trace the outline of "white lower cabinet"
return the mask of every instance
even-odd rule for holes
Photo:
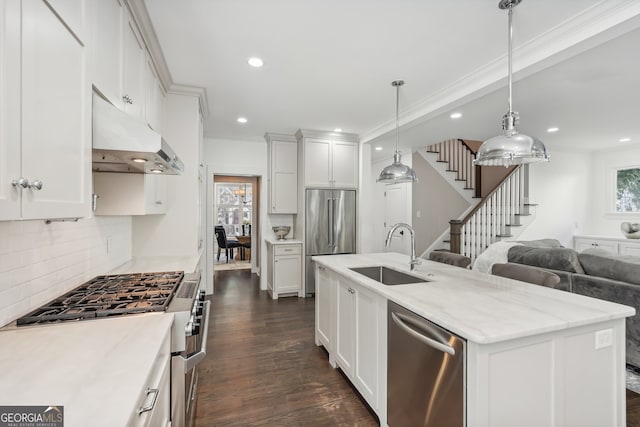
[[[103,172],[93,172],[93,191],[98,196],[95,215],[138,215],[163,214],[167,212],[167,176],[148,174],[118,173]]]
[[[376,294],[357,284],[338,275],[336,287],[336,324],[335,357],[336,363],[347,376],[372,408],[377,411],[380,407],[380,386],[381,354],[386,348],[386,341],[381,343],[381,329],[386,319],[384,310],[381,310],[381,304],[385,306],[386,301]]]
[[[267,273],[267,289],[273,299],[277,299],[281,295],[285,294],[289,295],[294,294],[300,297],[304,296],[302,286],[302,254],[301,243],[278,243],[274,244],[267,240],[268,275]]]
[[[140,394],[134,411],[129,418],[128,427],[162,427],[170,425],[170,418],[171,408],[170,395],[171,391],[170,382],[171,371],[170,370],[170,344],[171,332],[169,329],[149,375],[147,383]]]
[[[614,254],[618,254],[618,242],[614,240],[608,240],[595,238],[583,237],[574,237],[574,249],[579,252],[581,252],[587,249],[595,248],[605,250]]]
[[[335,305],[333,302],[335,298],[336,286],[337,282],[335,273],[322,266],[317,266],[316,271],[315,318],[315,342],[318,346],[323,345],[330,355],[333,353],[334,343],[334,336],[333,331],[335,322],[333,312]],[[331,357],[330,361],[335,368],[335,363]]]

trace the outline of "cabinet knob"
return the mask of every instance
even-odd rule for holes
[[[32,190],[40,191],[43,187],[43,185],[42,181],[38,180],[33,181],[29,186]]]
[[[12,180],[12,186],[15,187],[20,187],[24,189],[29,188],[29,183],[27,179],[25,178],[20,178],[17,180]]]
[[[155,204],[158,205],[162,205],[162,201],[155,201]]]
[[[125,103],[129,104],[133,104],[133,101],[131,97],[127,94],[125,94],[122,98]]]

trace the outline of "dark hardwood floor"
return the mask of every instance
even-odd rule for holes
[[[258,278],[247,270],[217,271],[208,338],[208,356],[200,365],[196,422],[196,427],[230,426],[378,426],[377,420],[339,371],[330,367],[327,352],[314,345],[314,299],[285,298],[271,300],[265,291],[260,291]],[[640,394],[627,390],[627,427],[640,427]]]
[[[208,356],[199,366],[198,399],[196,417],[196,427],[223,426],[378,426],[377,419],[369,410],[339,371],[329,365],[327,352],[314,344],[314,299],[293,297],[271,300],[265,290],[260,292],[258,278],[247,270],[215,272],[215,294],[212,298],[212,309],[208,337]]]

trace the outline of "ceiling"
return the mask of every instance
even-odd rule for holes
[[[262,141],[265,132],[293,133],[298,129],[332,130],[338,128],[360,135],[363,140],[385,149],[374,152],[374,157],[391,157],[395,117],[395,90],[389,82],[400,78],[407,82],[401,90],[401,145],[405,151],[450,138],[484,139],[499,133],[501,116],[506,112],[506,55],[507,17],[494,0],[268,0],[144,0],[174,83],[205,87],[210,111],[204,126],[205,137],[236,140]],[[633,0],[525,0],[514,10],[514,108],[521,115],[520,131],[540,137],[550,150],[592,150],[615,144],[624,136],[640,143],[640,103],[640,56],[632,54],[640,44],[640,2]],[[251,68],[246,61],[255,55],[265,60],[262,68]],[[448,115],[455,110],[464,114],[459,120],[451,120]],[[545,130],[554,125],[561,129],[552,135]],[[235,120],[242,116],[249,121],[243,125]]]

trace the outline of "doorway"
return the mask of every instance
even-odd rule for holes
[[[260,176],[246,176],[214,175],[214,194],[213,216],[214,232],[216,237],[214,241],[214,271],[242,269],[251,269],[252,265],[259,266],[260,245],[256,243],[260,234],[259,214],[260,198]]]

